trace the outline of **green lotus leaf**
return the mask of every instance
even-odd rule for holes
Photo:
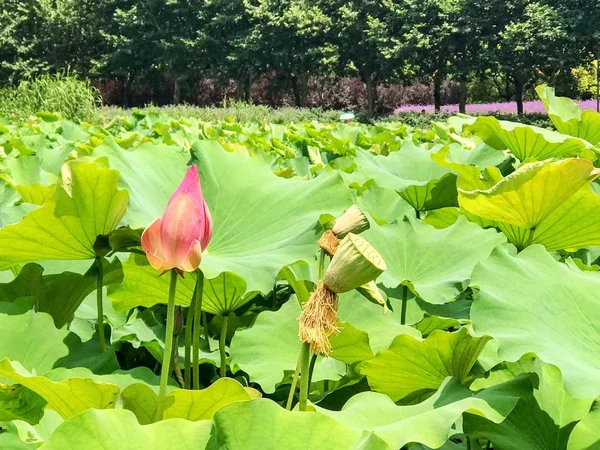
[[[546,218],[580,189],[599,175],[590,161],[579,159],[567,159],[559,161],[543,161],[525,164],[489,189],[464,190],[459,181],[459,200],[461,208],[472,214],[488,219],[513,225],[528,229],[532,229],[536,227]]]
[[[59,414],[52,410],[47,409],[43,412],[43,416],[40,421],[34,425],[22,420],[16,420],[12,422],[14,429],[14,434],[16,439],[20,438],[21,442],[17,442],[16,446],[8,445],[3,439],[7,430],[3,426],[3,432],[0,436],[0,447],[7,450],[17,450],[21,448],[37,448],[45,442],[59,425],[65,421]]]
[[[66,330],[56,328],[50,315],[43,313],[37,313],[28,308],[31,304],[23,300],[12,303],[0,303],[0,359],[7,358],[13,361],[17,361],[26,369],[40,374],[44,374],[50,371],[58,361],[69,353],[69,349],[65,341],[70,333]]]
[[[230,378],[221,378],[205,389],[199,390],[192,390],[176,389],[171,391],[165,399],[164,419],[180,418],[192,421],[211,420],[214,414],[223,407],[236,402],[250,401],[252,397],[246,389],[238,382]],[[134,412],[140,424],[144,425],[152,423],[158,402],[158,395],[146,385],[134,384],[123,390],[122,395],[124,407]]]
[[[13,301],[19,298],[28,296],[34,297],[37,310],[52,315],[56,328],[61,328],[73,318],[74,313],[88,295],[97,289],[97,269],[95,264],[83,275],[77,273],[65,272],[58,274],[43,275],[44,270],[39,264],[29,263],[23,267],[19,274],[12,282],[0,285],[0,301]],[[103,259],[104,276],[103,285],[108,285],[122,282],[123,274],[119,260],[115,258],[112,263]]]
[[[463,217],[459,217],[455,224],[443,229],[437,229],[418,220],[405,221],[395,224],[381,226],[374,224],[363,235],[381,255],[387,264],[387,270],[380,276],[380,281],[387,286],[394,288],[401,284],[408,285],[417,296],[429,303],[442,304],[451,301],[467,287],[473,267],[488,256],[495,247],[505,242],[505,237],[493,230],[483,230],[478,226],[469,222]]]
[[[116,309],[120,311],[127,311],[138,306],[150,307],[158,304],[167,302],[169,289],[169,278],[160,274],[150,266],[144,258],[138,255],[133,255],[128,261],[123,264],[124,282],[110,287],[108,294]],[[246,292],[246,281],[233,272],[222,272],[214,278],[204,278],[202,310],[214,314],[221,315],[230,313],[253,299],[257,292]],[[194,292],[196,281],[196,273],[188,273],[182,278],[178,278],[176,304],[189,306]]]
[[[557,208],[544,220],[539,224],[533,233],[531,243],[544,245],[548,251],[564,249],[568,251],[573,251],[586,246],[600,246],[600,196],[588,187],[584,186],[569,199]]]
[[[591,145],[584,140],[539,127],[506,121],[500,121],[493,117],[479,116],[473,125],[464,128],[481,138],[485,143],[498,150],[510,150],[520,161],[529,160],[535,160],[539,161],[551,158],[561,158],[573,156],[580,156],[588,154],[594,160],[595,154],[590,150]]]
[[[394,401],[398,401],[412,394],[426,394],[437,390],[448,376],[454,377],[463,383],[467,382],[471,370],[489,338],[477,338],[470,336],[466,328],[461,328],[458,332],[435,331],[424,340],[416,339],[409,335],[399,335],[392,343],[389,349],[381,351],[372,359],[366,361],[359,371],[366,376],[370,386],[374,391],[386,394]]]
[[[366,360],[373,358],[374,354],[369,344],[369,336],[366,332],[358,330],[351,324],[342,322],[338,324],[340,332],[329,337],[332,349],[330,357],[348,364]]]
[[[600,143],[600,115],[597,111],[588,110],[582,111],[574,101],[565,97],[556,97],[554,89],[544,85],[536,87],[536,91],[543,103],[551,120],[558,131],[564,134],[581,138],[589,142],[594,145]]]
[[[521,399],[516,407],[502,423],[498,424],[490,422],[484,418],[469,414],[465,415],[464,430],[473,438],[483,438],[492,440],[499,448],[510,450],[524,449],[529,450],[555,450],[567,448],[567,441],[575,424],[587,416],[594,399],[576,399],[570,396],[565,392],[560,372],[556,367],[542,363],[538,360],[534,364],[534,371],[539,375],[539,385],[535,388],[533,398]]]
[[[189,161],[189,153],[176,146],[156,145],[145,143],[127,151],[122,148],[111,138],[107,138],[102,144],[94,149],[93,156],[108,158],[110,167],[119,171],[119,187],[129,192],[130,198],[129,207],[125,216],[125,222],[132,228],[144,228],[157,218],[161,217],[170,198],[177,188],[185,174],[187,162]]]
[[[594,409],[586,416],[582,420],[576,424],[571,433],[567,445],[567,450],[590,450],[599,448],[600,444],[600,409]]]
[[[65,419],[71,417],[91,408],[101,409],[114,407],[116,399],[119,393],[119,388],[112,384],[95,382],[89,378],[73,378],[57,382],[43,376],[35,376],[30,373],[19,364],[5,358],[0,361],[0,375],[24,386],[42,397],[48,403],[47,407],[56,411]]]
[[[407,334],[417,338],[421,337],[418,331],[408,325],[401,325],[401,300],[391,297],[387,297],[393,309],[384,314],[382,307],[369,302],[356,290],[340,295],[338,314],[339,320],[350,324],[359,331],[366,333],[371,351],[373,355],[379,351],[388,348],[397,335]],[[416,304],[413,298],[408,301],[407,312],[407,323],[418,322],[422,317],[422,312]],[[335,354],[335,345],[333,345],[334,350]]]
[[[321,214],[339,215],[352,204],[351,196],[339,175],[334,173],[325,173],[310,181],[288,180],[275,176],[265,161],[215,149],[213,150],[193,153],[197,160],[205,198],[212,214],[214,226],[213,237],[203,257],[201,267],[208,278],[214,278],[222,272],[234,272],[246,280],[248,291],[270,291],[281,268],[298,260],[313,261],[319,230],[317,225]],[[240,192],[244,193],[244,201],[240,202]]]
[[[414,208],[406,202],[396,191],[374,185],[359,196],[357,200],[357,205],[371,216],[379,223],[391,223],[407,215],[414,216]]]
[[[344,406],[341,411],[330,411],[316,406],[317,411],[334,419],[351,429],[371,431],[388,443],[391,448],[398,449],[409,443],[420,443],[432,448],[440,448],[455,432],[454,425],[462,416],[465,411],[475,412],[496,423],[502,422],[521,398],[531,396],[531,380],[525,376],[495,387],[474,393],[463,387],[457,379],[447,379],[433,396],[419,404],[407,406],[398,406],[386,395],[373,392],[363,392],[353,396]]]
[[[414,325],[417,330],[420,331],[423,336],[427,336],[431,334],[437,330],[448,330],[454,328],[460,328],[461,322],[456,319],[452,318],[439,317],[439,316],[434,315],[424,317],[421,321]]]
[[[14,224],[21,221],[24,216],[36,208],[35,205],[22,202],[21,196],[19,194],[15,189],[0,179],[0,227],[4,227],[11,224]]]
[[[527,353],[535,353],[542,361],[556,365],[562,373],[566,390],[571,395],[578,398],[591,398],[600,395],[600,317],[598,313],[596,293],[600,287],[600,280],[597,273],[582,271],[573,265],[569,266],[556,261],[542,246],[534,245],[527,248],[514,257],[506,248],[497,248],[489,258],[478,264],[473,272],[472,285],[479,288],[480,292],[471,309],[471,317],[476,335],[490,335],[499,343],[499,356],[507,361],[515,361]]]
[[[356,163],[359,167],[359,172],[364,173],[370,178],[376,180],[378,186],[399,192],[403,199],[415,209],[421,211],[456,205],[456,176],[447,169],[436,164],[430,156],[438,150],[425,150],[411,143],[405,143],[400,150],[387,156],[375,156],[365,151],[358,151],[356,157]]]
[[[44,414],[44,409],[46,402],[43,398],[34,392],[20,385],[13,385],[11,386],[0,384],[0,422],[6,422],[16,420],[22,420],[32,424],[36,424],[40,421]]]
[[[298,338],[298,320],[301,310],[296,298],[291,298],[276,312],[267,311],[260,313],[251,328],[245,329],[238,329],[232,339],[230,349],[232,367],[236,366],[248,374],[251,381],[258,383],[265,393],[273,393],[276,387],[284,378],[286,371],[293,372],[296,367],[301,348],[301,344]],[[339,380],[346,371],[345,365],[331,358],[318,358],[315,367],[313,377],[314,382],[322,380]]]
[[[271,400],[263,399],[256,399],[249,402],[237,403],[227,406],[216,413],[214,417],[215,429],[215,448],[275,450],[283,448],[290,450],[318,449],[323,450],[336,450],[340,449],[357,450],[392,450],[389,446],[371,433],[353,429],[339,423],[323,414],[311,412],[287,411]]]
[[[125,410],[90,410],[68,420],[59,426],[46,443],[41,446],[39,450],[80,450],[84,448],[109,448],[113,450],[129,450],[133,449],[162,450],[167,448],[171,450],[194,450],[205,447],[209,440],[212,424],[208,421],[192,422],[179,419],[166,420],[150,425],[140,425],[132,412]]]
[[[115,229],[127,209],[128,193],[117,189],[118,172],[107,169],[97,164],[73,161],[62,167],[62,183],[57,188],[55,200],[47,203],[30,213],[20,222],[6,227],[0,230],[0,268],[6,268],[12,264],[40,260],[65,260],[92,259],[96,256],[94,245],[98,236],[106,234]]]

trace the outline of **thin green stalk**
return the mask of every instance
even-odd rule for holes
[[[196,302],[196,294],[197,290],[195,290],[192,297],[191,302],[186,315],[185,332],[184,340],[185,344],[185,364],[184,368],[185,378],[185,389],[192,389],[192,369],[191,371],[192,363],[192,332],[194,320],[194,314]]]
[[[193,320],[193,389],[200,389],[200,365],[199,361],[200,349],[200,321],[202,309],[203,294],[204,276],[202,271],[198,269],[195,291],[196,294],[195,299],[195,306]]]
[[[314,370],[315,364],[316,364],[317,356],[316,354],[312,354],[309,366],[308,377],[308,384],[310,387],[312,380],[312,378]]]
[[[159,394],[156,413],[154,419],[156,421],[162,420],[164,407],[164,402],[166,395],[167,385],[170,373],[171,362],[173,343],[174,338],[173,333],[174,329],[175,307],[175,299],[177,280],[177,272],[172,268],[171,273],[168,303],[167,308],[167,317],[166,330],[165,345],[161,370]]]
[[[300,383],[299,411],[306,411],[308,402],[309,378],[310,345],[307,343],[303,343],[301,352]]]
[[[320,249],[319,259],[319,263],[318,280],[320,281],[323,279],[324,275],[325,255],[325,251],[322,249]]]
[[[220,370],[220,375],[222,378],[226,376],[227,367],[225,347],[226,343],[227,330],[229,317],[230,316],[226,315],[221,317],[223,318],[221,328],[221,332],[219,341],[220,359],[221,363]]]
[[[106,352],[106,344],[104,332],[104,325],[103,302],[103,278],[104,274],[103,271],[102,258],[97,256],[95,260],[97,271],[97,288],[96,292],[97,296],[97,324],[100,347],[101,352]]]
[[[297,363],[296,369],[294,373],[291,386],[286,405],[286,410],[291,410],[292,405],[298,381],[300,369],[301,359],[301,354],[299,354],[299,357]]]
[[[469,437],[470,436],[466,436],[466,444],[467,450],[471,450],[472,448],[471,441]]]
[[[404,285],[403,288],[402,302],[401,315],[401,324],[404,325],[406,324],[407,302],[408,290],[408,286]]]
[[[208,325],[207,316],[205,312],[202,312],[202,325],[204,332],[204,336],[206,343],[208,352],[210,353],[211,351],[211,346],[208,333]]]
[[[486,445],[485,449],[488,450],[490,449],[492,445],[491,440],[488,440]]]
[[[420,219],[421,214],[419,210],[415,210],[415,215],[417,219]]]

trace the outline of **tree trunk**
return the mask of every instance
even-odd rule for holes
[[[302,73],[293,75],[293,79],[292,79],[295,103],[297,107],[306,107],[308,103],[308,74]]]
[[[377,103],[377,83],[376,78],[374,74],[366,77],[367,104],[368,115],[371,119],[373,117],[376,111]]]
[[[523,112],[523,100],[524,82],[521,76],[514,76],[515,93],[515,97],[517,106],[517,114],[522,116]]]
[[[441,88],[442,78],[438,71],[434,75],[434,108],[436,113],[439,113],[441,109]]]
[[[175,77],[173,85],[173,98],[172,100],[174,105],[176,105],[180,103],[181,95],[181,86],[179,81]]]
[[[464,81],[460,81],[459,102],[459,113],[466,113],[467,91],[468,89],[467,82],[463,80]]]

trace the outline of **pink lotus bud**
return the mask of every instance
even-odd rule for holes
[[[188,170],[182,182],[170,199],[162,218],[157,219],[146,228],[141,237],[141,244],[152,267],[160,271],[166,271],[174,268],[181,271],[190,272],[196,270],[200,264],[202,251],[207,247],[212,235],[212,219],[207,205],[203,197],[196,165],[192,165]]]

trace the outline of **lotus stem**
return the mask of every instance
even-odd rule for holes
[[[401,324],[404,325],[406,324],[407,302],[408,291],[408,287],[407,285],[403,285],[402,305],[401,312]]]
[[[312,354],[310,361],[308,375],[308,385],[310,386],[312,382],[312,379],[315,366],[318,354]]]
[[[161,370],[159,394],[154,421],[159,421],[163,419],[164,404],[166,396],[167,385],[170,373],[171,357],[174,339],[175,305],[175,299],[177,280],[177,271],[171,268],[169,295],[168,300],[165,345]]]
[[[291,410],[292,405],[298,381],[300,369],[301,359],[301,354],[299,354],[299,356],[296,368],[292,379],[292,383],[290,387],[290,391],[288,397],[286,405],[286,410]]]
[[[208,323],[207,316],[205,312],[202,312],[202,325],[205,339],[208,351],[209,352],[211,352],[211,346],[208,333]]]
[[[185,374],[185,389],[191,389],[192,387],[192,332],[194,321],[194,314],[197,297],[197,286],[193,294],[190,305],[187,311],[185,329],[185,335],[184,339],[185,343],[185,366],[184,370]]]
[[[202,310],[203,294],[204,276],[202,271],[198,269],[195,290],[195,305],[193,317],[193,389],[200,389],[200,365],[199,361],[200,349],[200,332],[201,322],[200,324]]]
[[[98,335],[100,347],[101,352],[104,353],[106,350],[106,344],[104,332],[104,325],[103,302],[103,275],[104,277],[103,269],[102,258],[98,256],[95,260],[95,262],[97,269],[97,287],[96,291],[97,303],[97,321]]]
[[[310,348],[310,344],[303,342],[302,347],[300,361],[301,361],[300,370],[301,377],[300,386],[299,411],[306,411],[308,402],[309,380],[309,374]]]
[[[220,358],[221,362],[220,369],[220,375],[222,378],[226,376],[227,368],[226,357],[226,353],[225,349],[227,332],[229,316],[225,315],[226,316],[222,316],[223,319],[221,327],[221,332],[219,342]]]

